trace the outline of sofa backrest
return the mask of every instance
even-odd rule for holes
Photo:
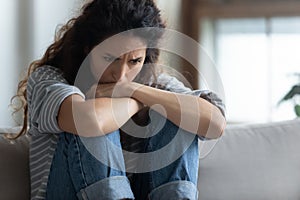
[[[288,121],[263,124],[259,124],[227,127],[223,136],[217,141],[208,141],[201,143],[200,150],[200,156],[202,154],[200,161],[198,189],[199,189],[199,199],[202,200],[264,200],[268,199],[277,200],[287,199],[294,200],[300,199],[300,119]]]
[[[30,192],[29,165],[28,161],[29,155],[28,147],[29,143],[29,138],[24,136],[12,142],[3,137],[3,134],[0,133],[0,199],[11,200],[28,200],[30,196]]]

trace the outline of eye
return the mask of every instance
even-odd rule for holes
[[[142,58],[136,58],[138,59],[134,59],[130,60],[130,64],[134,65],[138,65],[137,64],[142,62]]]

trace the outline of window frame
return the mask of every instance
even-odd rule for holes
[[[297,0],[260,0],[258,1],[252,0],[197,0],[182,0],[181,4],[182,6],[182,32],[195,40],[199,42],[201,37],[201,33],[200,24],[203,18],[209,18],[213,19],[220,18],[256,18],[285,17],[300,16],[300,2]],[[200,88],[199,79],[200,78],[196,77],[191,81],[191,85],[196,88]],[[193,73],[193,66],[189,66],[188,64],[184,63],[184,67],[189,73]]]

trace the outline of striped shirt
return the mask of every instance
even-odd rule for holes
[[[32,139],[30,145],[30,164],[31,186],[31,199],[45,199],[46,190],[50,168],[58,139],[58,134],[62,132],[57,123],[57,116],[60,105],[65,98],[73,94],[78,94],[84,97],[84,94],[77,88],[68,84],[66,80],[64,79],[60,70],[49,66],[42,66],[30,75],[27,86],[27,95],[29,116],[30,128],[28,132],[31,136]]]
[[[52,161],[58,140],[58,134],[63,132],[58,125],[57,119],[59,108],[64,99],[70,95],[74,94],[78,94],[85,98],[85,95],[76,87],[71,85],[65,80],[61,71],[55,67],[49,66],[42,66],[35,70],[29,77],[27,87],[27,94],[30,128],[28,132],[31,136],[30,151],[30,164],[31,186],[31,200],[41,199],[45,199],[47,184]],[[157,77],[157,83],[164,86],[164,89],[172,92],[189,94],[198,96],[207,100],[220,108],[220,109],[224,115],[224,106],[221,100],[212,92],[205,90],[197,90],[193,91],[185,86],[175,78],[164,74],[162,74]],[[133,147],[138,145],[130,143]],[[153,85],[150,80],[149,85]],[[139,150],[133,150],[136,152]]]

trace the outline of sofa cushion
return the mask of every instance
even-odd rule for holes
[[[204,200],[262,200],[269,199],[276,200],[289,199],[293,200],[300,199],[300,120],[293,120],[289,121],[269,123],[227,127],[223,136],[218,140],[203,142],[199,152],[202,154],[200,161],[199,176],[199,199]]]
[[[1,179],[0,186],[0,195],[1,195],[0,199],[19,200],[28,200],[30,194],[29,167],[28,161],[29,153],[29,137],[24,136],[14,141],[10,141],[3,137],[3,134],[0,134],[0,175]]]

